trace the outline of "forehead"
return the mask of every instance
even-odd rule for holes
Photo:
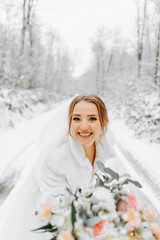
[[[94,114],[98,115],[98,111],[97,106],[93,103],[91,103],[86,101],[82,101],[77,103],[76,104],[74,108],[73,113],[74,114],[81,114],[85,113],[90,114]]]

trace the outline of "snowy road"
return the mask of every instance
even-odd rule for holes
[[[30,166],[32,157],[35,152],[36,144],[36,138],[44,125],[47,121],[49,117],[53,115],[53,112],[48,112],[32,120],[27,124],[23,127],[12,132],[12,138],[8,136],[7,149],[13,148],[13,146],[18,141],[20,142],[17,148],[14,148],[15,152],[11,151],[9,155],[8,151],[5,156],[1,154],[4,152],[6,141],[5,143],[4,138],[0,140],[2,148],[0,152],[1,158],[2,160],[2,156],[7,158],[4,164],[1,169],[0,190],[0,202],[1,206],[0,211],[7,200],[9,199],[8,194],[10,196],[15,188],[17,182],[21,181],[20,173],[24,168],[26,166]],[[109,130],[110,132],[109,136],[110,140],[113,144],[113,148],[121,164],[125,171],[131,175],[133,179],[138,180],[143,186],[142,190],[138,191],[141,199],[144,199],[144,195],[148,202],[153,204],[157,210],[160,215],[160,178],[154,174],[152,170],[143,164],[140,157],[127,148],[125,144],[119,139],[122,139],[111,125]],[[25,136],[25,142],[23,137],[19,136]],[[14,189],[11,191],[12,187]]]
[[[160,204],[160,178],[159,180],[158,176],[155,176],[152,171],[143,164],[142,163],[140,160],[140,157],[139,159],[132,153],[127,149],[122,146],[121,144],[116,142],[115,146],[116,144],[118,147],[119,148],[114,150],[118,153],[117,154],[121,160],[125,158],[125,168],[127,164],[126,160],[127,161],[129,161],[128,164],[131,172],[134,172],[134,176],[136,176],[140,179],[143,184],[147,185],[150,190],[159,201]]]

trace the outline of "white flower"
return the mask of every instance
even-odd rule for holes
[[[126,227],[122,226],[124,227],[120,226],[119,225],[119,229],[118,229],[120,234],[125,235],[126,235],[128,231]]]
[[[99,201],[100,201],[103,202],[101,201],[105,202],[105,208],[111,211],[115,210],[115,201],[113,197],[113,195],[109,190],[102,188],[96,188],[93,193],[93,197],[94,195],[93,199],[95,198],[94,197]]]
[[[92,207],[92,211],[95,213],[99,211],[99,208],[98,204],[94,204]]]
[[[141,228],[138,232],[141,238],[147,240],[154,240],[155,239],[152,234],[151,230],[148,228]]]
[[[149,222],[142,222],[141,225],[141,227],[147,228],[151,227],[149,225]]]
[[[51,225],[54,226],[55,225],[59,228],[61,228],[64,224],[65,218],[63,216],[53,215],[53,216],[50,221]]]
[[[129,238],[127,236],[123,235],[124,236],[120,235],[116,235],[118,236],[112,236],[106,239],[109,240],[129,240]]]
[[[76,222],[75,221],[75,226],[74,226],[75,228],[75,232],[78,237],[79,240],[85,240],[83,239],[88,240],[94,240],[93,233],[92,229],[90,228],[85,227],[83,224],[83,220],[79,218],[78,218]]]

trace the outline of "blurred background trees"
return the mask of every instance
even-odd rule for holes
[[[137,16],[135,26],[135,34],[134,39],[126,38],[128,39],[121,38],[121,32],[117,30],[111,32],[109,29],[102,27],[99,28],[95,37],[92,42],[92,47],[94,58],[93,63],[93,67],[95,70],[95,85],[98,92],[103,93],[109,84],[114,80],[116,85],[119,80],[123,85],[127,80],[128,84],[136,83],[140,86],[145,84],[148,85],[148,84],[158,88],[160,83],[160,38],[160,2],[152,0],[135,0],[135,3],[137,11]],[[123,78],[123,83],[122,83],[121,79]]]
[[[0,8],[5,14],[4,21],[0,16],[0,84],[10,86],[30,89],[39,87],[51,89],[56,92],[63,91],[64,86],[70,83],[73,87],[73,78],[72,73],[73,63],[71,55],[68,48],[67,48],[57,32],[53,29],[45,29],[45,33],[40,25],[37,14],[37,9],[39,0],[21,0],[17,1],[10,0],[6,1],[1,1]],[[134,38],[129,37],[125,38],[121,36],[121,31],[117,29],[108,29],[104,26],[100,26],[91,42],[91,47],[93,55],[93,59],[88,70],[86,71],[87,75],[94,71],[95,77],[92,83],[92,90],[96,89],[96,93],[104,95],[107,87],[116,77],[119,82],[123,77],[124,81],[143,83],[148,79],[156,85],[159,86],[160,66],[159,60],[160,50],[160,4],[159,0],[135,0],[137,15],[134,32]]]
[[[159,105],[160,89],[160,0],[134,0],[136,15],[134,26],[132,30],[133,34],[125,36],[121,33],[123,29],[111,28],[104,24],[95,30],[95,34],[90,41],[90,45],[91,59],[89,67],[85,69],[85,72],[77,77],[74,73],[77,65],[82,63],[77,61],[78,53],[72,53],[57,30],[43,25],[40,22],[38,9],[40,0],[19,0],[15,2],[14,0],[0,0],[0,87],[16,89],[44,91],[43,97],[38,99],[40,102],[47,101],[52,98],[58,100],[79,93],[95,93],[103,97],[106,101],[108,110],[112,110],[112,116],[125,119],[129,125],[137,131],[138,135],[154,132],[155,133],[160,120],[157,110]],[[5,103],[9,110],[14,108],[11,101]],[[0,97],[4,100],[5,93],[3,92]],[[160,139],[157,133],[154,139]],[[26,101],[23,108],[27,105]],[[29,95],[27,92],[27,99]]]
[[[59,92],[62,90],[63,80],[68,78],[70,74],[71,63],[69,54],[57,32],[52,29],[47,29],[45,35],[45,42],[44,40],[43,33],[37,18],[36,11],[38,0],[22,0],[16,1],[9,0],[11,1],[2,1],[0,7],[5,13],[5,23],[0,20],[0,84],[3,85],[28,89],[39,88],[47,88]]]

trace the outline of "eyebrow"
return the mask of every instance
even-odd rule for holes
[[[96,114],[88,114],[90,115],[86,115],[89,116],[99,116]],[[79,114],[73,114],[73,116],[82,116]]]

